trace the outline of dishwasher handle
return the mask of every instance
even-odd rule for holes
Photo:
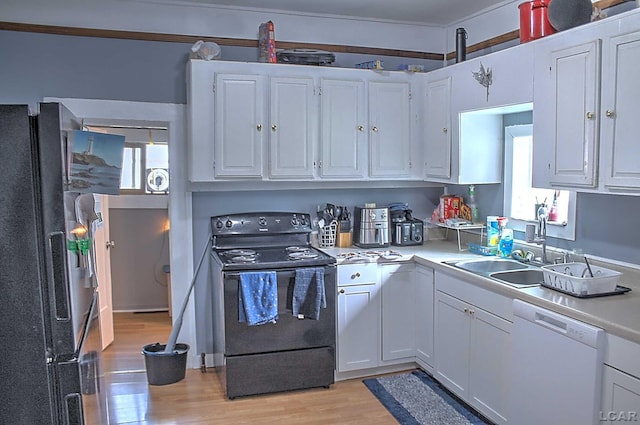
[[[514,320],[525,320],[535,324],[592,347],[599,348],[603,348],[605,334],[604,330],[589,324],[560,314],[526,302],[516,299],[513,303]]]

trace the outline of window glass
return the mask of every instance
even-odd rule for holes
[[[146,193],[168,193],[169,189],[168,156],[168,144],[146,144],[145,149],[146,175]]]
[[[546,207],[548,215],[547,236],[574,240],[575,236],[575,192],[568,191],[536,188],[532,187],[533,151],[533,142],[532,125],[506,126],[505,133],[505,149],[504,208],[505,214],[509,219],[509,227],[523,232],[526,222],[537,222],[537,214],[541,205]]]
[[[142,185],[141,171],[142,169],[142,148],[140,147],[125,146],[123,157],[123,163],[120,189],[131,190],[142,190]]]

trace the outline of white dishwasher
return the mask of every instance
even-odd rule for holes
[[[580,425],[599,424],[601,385],[603,362],[603,348],[605,333],[602,329],[519,300],[513,300],[514,318],[512,349],[510,401],[511,408],[509,422],[516,425],[534,425],[547,424]]]

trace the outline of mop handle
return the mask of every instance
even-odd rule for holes
[[[200,269],[206,254],[208,252],[211,235],[209,235],[202,252],[199,262],[195,271],[188,290],[179,313],[174,324],[167,344],[163,353],[171,353],[174,351],[178,335],[182,325],[183,316],[187,306],[189,298],[194,286]]]

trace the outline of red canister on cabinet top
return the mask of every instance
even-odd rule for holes
[[[520,42],[523,43],[552,34],[556,32],[548,20],[547,8],[551,1],[552,0],[533,0],[519,4],[520,20]]]

